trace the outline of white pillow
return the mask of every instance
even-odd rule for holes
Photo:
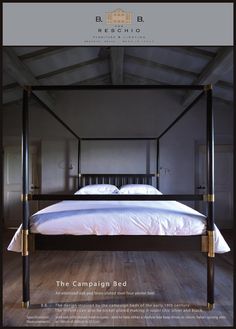
[[[94,184],[90,185],[87,185],[83,187],[73,194],[110,194],[119,193],[119,189],[114,185],[108,184]]]
[[[150,185],[142,184],[129,184],[127,185],[123,185],[120,189],[119,194],[157,194],[161,195],[162,194],[159,190],[154,187]]]

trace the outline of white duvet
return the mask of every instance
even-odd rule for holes
[[[48,235],[60,235],[64,234],[77,235],[167,235],[171,236],[178,235],[202,235],[206,230],[206,220],[205,216],[193,209],[176,201],[63,201],[40,210],[31,217],[30,222],[30,232]],[[230,248],[219,231],[216,226],[215,245],[215,252],[222,253],[230,251]],[[20,226],[8,246],[8,250],[19,252],[21,251],[21,226]]]

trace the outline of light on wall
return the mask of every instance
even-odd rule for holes
[[[61,161],[58,163],[58,167],[61,169],[66,169],[73,170],[74,168],[73,164],[71,163],[67,164],[65,161]]]
[[[165,175],[170,174],[171,170],[169,168],[165,167],[160,167],[160,169],[161,173]]]

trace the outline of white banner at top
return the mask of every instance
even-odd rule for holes
[[[233,46],[233,3],[131,3],[21,3],[3,3],[3,46],[25,46],[44,45],[57,46],[61,45],[66,46],[80,45],[87,46],[140,46],[198,46]]]

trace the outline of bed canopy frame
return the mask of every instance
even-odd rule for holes
[[[55,85],[49,86],[25,86],[23,92],[22,141],[22,206],[23,210],[22,233],[23,290],[22,307],[26,308],[30,307],[30,274],[29,251],[29,220],[30,216],[29,209],[29,202],[36,200],[138,200],[146,201],[155,200],[190,201],[204,201],[207,205],[207,217],[206,234],[193,236],[149,236],[135,235],[107,236],[85,235],[80,236],[66,235],[51,236],[47,235],[35,234],[35,247],[42,250],[57,250],[61,248],[62,240],[66,242],[62,244],[69,250],[138,250],[144,251],[177,250],[195,250],[206,252],[207,258],[207,307],[210,311],[214,305],[214,259],[215,255],[214,240],[214,139],[214,122],[212,102],[212,85],[163,85],[141,86],[79,86],[73,85],[69,86]],[[80,195],[58,194],[29,194],[29,99],[31,95],[59,122],[78,140],[78,186],[84,185],[88,182],[114,182],[118,185],[124,182],[141,182],[150,183],[155,176],[156,184],[159,188],[159,141],[205,94],[206,98],[206,141],[207,185],[206,194],[177,194],[155,195],[121,195],[117,194],[105,195]],[[34,91],[57,90],[65,91],[68,90],[109,90],[107,89],[118,90],[125,89],[186,90],[194,90],[199,91],[199,94],[191,104],[187,106],[165,130],[158,137],[136,138],[82,138],[76,133],[55,113],[34,94]],[[81,140],[151,140],[156,141],[156,174],[82,174],[80,166]]]

